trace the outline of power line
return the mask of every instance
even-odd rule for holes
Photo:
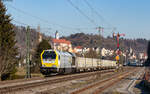
[[[71,29],[77,30],[80,29],[80,30],[83,29],[94,29],[92,28],[78,28],[70,27],[62,25],[55,23],[48,23],[50,22],[46,20],[41,18],[41,17],[36,16],[22,10],[15,7],[11,5],[8,5],[9,7],[19,12],[31,17],[39,20],[50,25],[56,25],[62,28]]]
[[[14,21],[16,23],[26,26],[30,26],[32,28],[36,28],[36,26],[32,26],[28,24],[18,21],[17,21],[13,19],[12,21]],[[57,31],[55,30],[62,31],[64,30],[60,30],[51,28],[40,28],[43,29],[52,30]],[[72,30],[71,32],[76,33],[76,32]],[[46,33],[46,32],[42,32],[42,33]],[[49,33],[51,32],[47,31]],[[53,31],[53,33],[54,33],[54,32]]]
[[[89,30],[96,30],[96,28],[92,27],[94,28],[77,28],[72,30],[68,30],[70,31],[68,32],[77,33],[77,31],[83,32]],[[30,26],[32,28],[36,28],[36,26],[32,26],[28,24],[18,21],[13,19],[12,21],[14,21],[16,23],[26,26]],[[65,30],[54,29],[50,27],[48,28],[40,28],[43,29],[52,30],[56,31],[56,30],[64,32],[63,31]],[[49,32],[48,30],[47,32]],[[65,31],[66,33],[66,30]],[[43,33],[44,33],[44,32],[43,31]]]
[[[91,30],[97,30],[97,27],[93,27],[93,28],[77,28],[73,30],[70,30],[68,32],[77,33],[78,32],[79,33],[79,32],[85,32],[85,31],[90,30],[91,31]],[[55,29],[50,27],[44,27],[44,28],[41,28],[43,32],[42,33],[45,33],[48,32],[48,33],[55,33],[50,31],[50,30],[53,30],[54,31],[58,30],[58,31],[66,32],[66,30],[65,31],[64,30]],[[30,26],[31,28],[38,28],[36,26],[30,25],[13,19],[12,21],[15,22],[15,23],[20,24],[26,27],[28,26]],[[105,31],[106,29],[111,29],[111,28],[105,28]],[[113,33],[112,31],[111,33]],[[47,31],[47,30],[49,30]],[[80,31],[78,32],[78,31]]]
[[[36,26],[32,26],[28,24],[18,21],[13,19],[12,21],[14,21],[14,22],[25,26],[29,26],[33,28],[36,28]],[[93,27],[94,28],[76,28],[72,30],[82,30],[80,31],[87,30],[93,30],[97,28]],[[40,29],[44,29],[55,30],[53,28],[49,27],[50,28],[46,27],[48,28],[42,28]]]
[[[13,21],[18,24],[20,24],[26,27],[29,26],[30,26],[30,27],[35,29],[36,27],[37,26],[32,26],[28,24],[18,21],[17,21],[13,19],[12,21]],[[41,28],[44,29],[52,30],[52,28]]]
[[[98,26],[93,19],[92,19],[88,16],[78,7],[74,4],[73,3],[71,0],[67,0],[69,3],[71,5],[81,14],[93,24],[97,26]]]
[[[14,21],[16,23],[21,24],[26,26],[30,26],[29,25],[15,20],[11,20]]]
[[[41,18],[41,17],[36,16],[26,12],[11,5],[8,6],[12,8],[13,8],[13,9],[26,15],[39,20],[45,23],[52,25],[56,25],[62,28],[75,29],[75,28],[62,25],[55,23],[50,23],[46,20]]]
[[[37,16],[31,14],[22,10],[15,7],[11,5],[9,5],[9,7],[17,11],[18,12],[19,12],[23,14],[31,17],[39,20],[45,23],[50,24],[49,22]],[[54,24],[62,28],[64,28],[73,29],[68,32],[78,33],[75,31],[81,31],[79,32],[83,31],[83,33],[86,29],[86,31],[89,30],[96,30],[96,27],[86,28],[87,27],[83,28],[76,28],[64,26],[58,24]],[[35,28],[37,27],[31,26],[28,24],[23,23],[19,21],[13,20],[15,22],[19,24],[26,25],[24,26],[29,26]],[[55,31],[59,29],[52,29],[51,27],[51,30],[55,30]],[[64,31],[65,30],[58,30],[60,31]],[[79,10],[80,10],[80,9],[79,8]],[[88,16],[87,15],[87,17],[88,17]],[[94,21],[93,20],[93,22],[94,22]],[[65,32],[66,32],[67,31],[65,31]]]
[[[41,18],[41,17],[36,16],[26,12],[11,5],[7,5],[17,11],[22,13],[26,15],[39,20],[45,23],[53,25],[56,25],[63,28],[71,28],[71,29],[73,28],[65,26],[55,23],[50,23],[46,20]]]
[[[83,0],[87,5],[99,18],[104,21],[109,25],[113,27],[109,22],[107,22],[101,14],[97,12],[87,0]]]

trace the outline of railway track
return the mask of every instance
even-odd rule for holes
[[[127,72],[120,73],[116,75],[114,75],[106,79],[99,81],[95,83],[82,88],[76,90],[70,93],[73,94],[86,94],[84,93],[89,94],[99,94],[103,92],[105,90],[118,82],[124,78],[128,76],[137,71],[137,69],[135,69],[131,71],[125,71]]]
[[[21,80],[17,82],[16,80],[15,83],[16,84],[9,85],[9,82],[8,84],[4,83],[6,84],[0,86],[0,94],[3,94],[10,93],[23,90],[36,87],[45,85],[49,84],[53,84],[62,82],[76,79],[81,78],[87,77],[95,75],[105,73],[112,72],[115,70],[113,69],[109,70],[105,70],[101,71],[89,72],[77,74],[74,74],[62,76],[51,77],[44,79],[39,78],[39,80],[37,77],[36,81],[34,78],[34,81],[30,80],[32,81],[28,80],[30,81],[21,82]],[[11,83],[13,83],[12,81]]]

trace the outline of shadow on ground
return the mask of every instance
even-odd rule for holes
[[[144,85],[144,81],[140,81],[139,83],[135,85],[135,88],[139,89],[141,92],[140,94],[150,94],[150,89],[149,89],[145,86]]]
[[[136,78],[127,77],[123,79],[127,80],[143,80],[141,78],[137,78]]]

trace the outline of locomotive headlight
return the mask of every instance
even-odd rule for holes
[[[56,65],[52,65],[52,67],[56,68]]]
[[[45,67],[44,63],[43,65],[42,63],[42,67]]]

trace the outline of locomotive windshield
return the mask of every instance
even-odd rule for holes
[[[42,56],[44,60],[45,59],[56,59],[56,53],[53,51],[45,51]]]

